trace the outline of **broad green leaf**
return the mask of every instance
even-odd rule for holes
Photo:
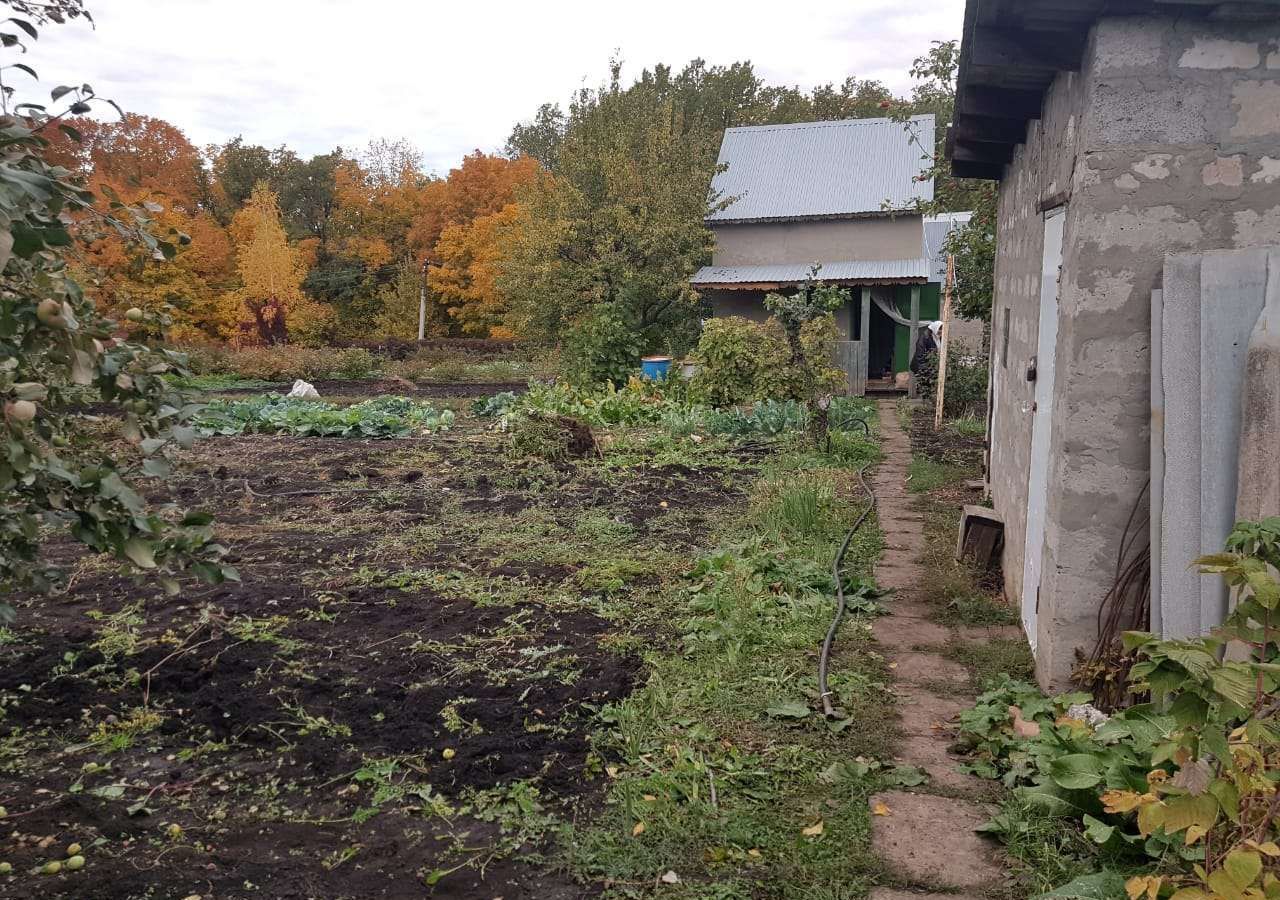
[[[1111,839],[1115,832],[1115,826],[1110,825],[1092,816],[1086,814],[1082,819],[1085,826],[1085,835],[1097,844],[1104,844]]]
[[[1053,759],[1050,764],[1050,775],[1055,783],[1066,789],[1075,790],[1093,787],[1102,781],[1102,764],[1098,758],[1090,754],[1069,754]]]
[[[123,549],[124,553],[134,564],[143,569],[150,569],[156,566],[151,543],[141,538],[134,537],[126,541]]]
[[[776,718],[801,719],[808,717],[813,712],[804,701],[791,699],[784,701],[766,709],[765,713],[770,716]]]
[[[1213,671],[1210,677],[1215,691],[1222,697],[1245,709],[1249,708],[1253,703],[1256,695],[1256,679],[1247,665],[1236,663],[1227,663]]]
[[[1114,872],[1104,871],[1080,877],[1063,886],[1046,893],[1038,895],[1034,900],[1127,900],[1124,877]]]

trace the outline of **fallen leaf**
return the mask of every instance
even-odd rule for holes
[[[1027,739],[1036,737],[1040,735],[1041,729],[1039,724],[1033,721],[1027,721],[1022,718],[1022,713],[1019,707],[1011,705],[1007,710],[1012,717],[1012,724],[1014,735],[1019,738]]]
[[[1173,777],[1170,784],[1183,789],[1193,796],[1198,796],[1206,791],[1213,777],[1211,768],[1207,761],[1200,759],[1192,763],[1183,765]]]
[[[642,821],[636,823],[632,830],[632,836],[638,836],[644,832],[646,828],[645,823]]]
[[[813,825],[802,829],[802,835],[809,837],[816,837],[822,835],[824,830],[824,824],[822,820],[820,820]]]
[[[619,769],[615,766],[607,766],[605,770],[607,775],[611,778],[617,778],[619,774]]]
[[[873,815],[882,816],[886,816],[890,815],[890,810],[887,805],[880,801],[876,801],[872,803],[871,810]]]
[[[655,802],[657,799],[656,795],[648,794],[642,795],[642,799],[647,802]]]
[[[660,876],[660,881],[667,884],[675,884],[680,883],[680,878],[674,870],[668,870],[667,872]]]
[[[747,851],[748,855],[754,858],[760,858],[762,855],[760,849],[752,848]]]

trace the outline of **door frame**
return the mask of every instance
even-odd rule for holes
[[[1058,206],[1043,213],[1043,240],[1039,312],[1036,355],[1028,366],[1028,379],[1034,378],[1034,402],[1032,408],[1032,431],[1026,502],[1026,525],[1024,538],[1021,618],[1031,650],[1036,651],[1039,605],[1045,540],[1055,377],[1059,291],[1066,206]]]

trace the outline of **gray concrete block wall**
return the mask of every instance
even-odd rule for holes
[[[1005,593],[1016,607],[1021,601],[1024,556],[1022,537],[1025,531],[1034,385],[1026,380],[1026,370],[1037,350],[1043,233],[1040,206],[1070,188],[1079,136],[1078,125],[1084,104],[1083,81],[1073,73],[1063,73],[1047,92],[1043,119],[1030,123],[1026,142],[1018,147],[1000,191],[998,214],[999,251],[996,260],[991,357],[997,383],[994,406],[990,472],[993,503],[1004,519],[1007,535],[1003,563]],[[1008,334],[1005,338],[1005,309],[1008,313]]]
[[[1043,124],[1033,125],[1002,186],[996,314],[1007,304],[1015,321],[1005,395],[999,399],[993,455],[993,496],[1007,523],[1006,588],[1013,597],[1021,594],[1020,508],[1025,507],[1026,454],[1030,444],[1030,414],[1017,411],[1029,401],[1029,385],[1017,384],[1014,355],[1034,353],[1040,248],[1034,201],[1069,192],[1060,295],[1055,412],[1039,623],[1037,670],[1043,684],[1059,687],[1067,681],[1077,648],[1087,649],[1093,639],[1098,604],[1110,583],[1123,527],[1148,475],[1150,293],[1159,286],[1165,252],[1280,244],[1280,22],[1212,22],[1171,17],[1104,18],[1095,26],[1080,74],[1061,74],[1047,96]]]

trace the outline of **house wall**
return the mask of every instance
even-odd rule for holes
[[[1078,649],[1088,650],[1095,637],[1097,608],[1111,581],[1123,529],[1148,477],[1150,291],[1159,286],[1165,252],[1280,244],[1280,21],[1210,21],[1150,16],[1105,18],[1094,26],[1080,73],[1061,73],[1046,95],[1042,119],[1031,123],[1001,183],[992,344],[996,375],[991,457],[991,496],[1006,525],[1005,588],[1010,598],[1020,598],[1033,390],[1024,373],[1036,350],[1042,245],[1040,207],[1066,201],[1047,515],[1038,620],[1037,675],[1044,686],[1065,685]],[[1002,353],[1005,309],[1009,317],[1007,360]]]
[[[712,264],[725,266],[869,260],[917,259],[922,255],[923,237],[923,221],[920,215],[900,214],[844,220],[711,225],[716,241]]]
[[[764,305],[765,291],[749,290],[725,290],[711,289],[703,292],[704,299],[710,304],[713,317],[738,316],[757,322],[765,322],[770,315]],[[853,289],[854,298],[852,302],[835,311],[834,315],[841,340],[849,340],[857,305],[857,289]]]

